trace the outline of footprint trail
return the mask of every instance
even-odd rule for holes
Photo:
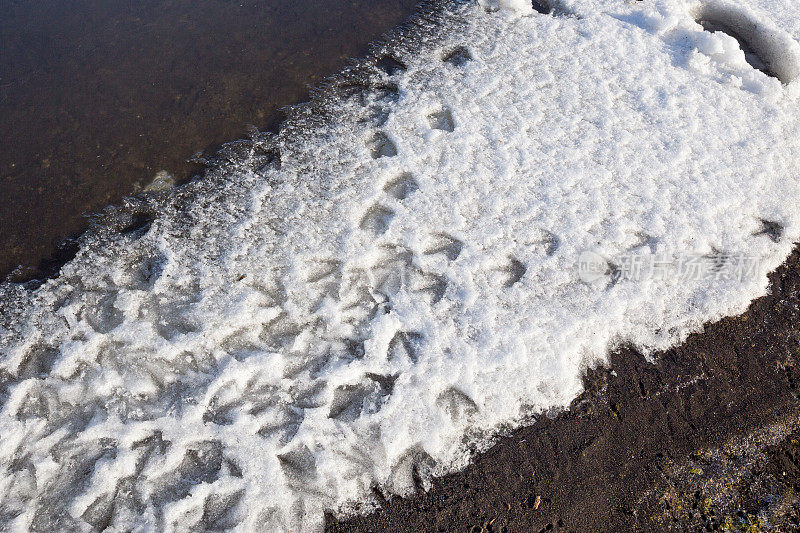
[[[280,133],[232,143],[219,154],[206,177],[170,192],[153,193],[107,213],[103,222],[81,239],[77,256],[40,287],[0,284],[0,520],[12,528],[36,531],[322,530],[324,512],[366,512],[395,495],[426,489],[432,477],[459,469],[502,432],[569,404],[581,391],[581,372],[604,361],[610,348],[627,341],[647,351],[672,346],[710,320],[741,311],[767,288],[766,274],[782,263],[800,236],[799,138],[800,7],[780,0],[754,0],[745,10],[723,1],[646,3],[608,0],[483,0],[434,3],[365,59],[315,92],[311,103],[294,108]],[[657,277],[631,267],[657,262],[674,268]]]

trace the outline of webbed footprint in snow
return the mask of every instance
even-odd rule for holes
[[[444,297],[448,284],[447,280],[444,276],[437,274],[416,269],[412,272],[411,279],[411,289],[413,292],[427,294],[429,301],[432,305],[437,303]]]
[[[359,227],[363,230],[368,231],[374,235],[378,236],[386,232],[395,214],[393,210],[380,204],[376,204],[369,208],[361,220]]]
[[[368,144],[371,150],[371,155],[373,159],[378,159],[384,157],[394,157],[398,155],[398,151],[394,142],[383,132],[378,132],[373,135]]]
[[[450,261],[455,261],[459,256],[463,249],[463,242],[447,234],[439,233],[431,236],[428,245],[423,252],[427,255],[442,254]]]
[[[770,238],[773,242],[778,243],[782,238],[785,228],[780,223],[763,219],[759,219],[762,228],[753,235],[764,235]]]
[[[412,331],[398,331],[392,338],[389,344],[387,356],[389,360],[406,358],[412,362],[416,363],[419,358],[422,343],[424,338],[421,333]]]
[[[453,132],[455,129],[455,123],[451,112],[448,108],[443,108],[430,114],[426,117],[431,128],[448,132]]]
[[[407,68],[405,64],[396,58],[390,55],[384,55],[376,61],[376,67],[388,75],[391,76],[400,72],[404,72]]]
[[[442,57],[442,61],[456,67],[464,66],[465,64],[473,59],[471,54],[467,48],[463,46],[458,46],[450,51]]]
[[[419,186],[412,174],[408,172],[404,172],[395,178],[386,183],[383,189],[388,195],[398,200],[403,200],[413,193],[418,190]]]
[[[504,288],[508,288],[520,281],[527,271],[527,267],[519,260],[511,256],[509,256],[506,261],[492,269],[498,276],[501,283]]]

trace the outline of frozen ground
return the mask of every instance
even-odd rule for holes
[[[403,494],[425,484],[429,476],[461,467],[495,435],[542,413],[565,407],[581,390],[581,370],[604,359],[610,346],[627,341],[648,349],[674,344],[709,320],[740,311],[766,288],[766,274],[781,264],[800,235],[798,171],[800,68],[800,6],[788,0],[758,0],[743,8],[720,2],[573,0],[532,7],[522,0],[482,1],[435,7],[371,60],[334,80],[310,105],[296,110],[281,134],[230,146],[207,178],[170,193],[156,193],[107,216],[107,225],[86,236],[79,255],[36,291],[7,284],[0,289],[2,368],[0,518],[9,528],[43,530],[321,529],[323,509],[349,512],[374,506],[377,492]],[[668,270],[648,271],[653,257]]]

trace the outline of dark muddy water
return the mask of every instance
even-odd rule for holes
[[[141,189],[163,169],[184,180],[199,169],[185,161],[196,152],[244,136],[251,125],[263,129],[275,128],[281,118],[281,107],[305,100],[307,88],[346,66],[348,58],[365,53],[368,44],[410,16],[417,0],[34,0],[4,0],[0,14],[0,280],[15,269],[16,280],[33,275],[41,260],[50,256],[62,240],[85,229],[86,215]]]

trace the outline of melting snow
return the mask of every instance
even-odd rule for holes
[[[722,2],[571,0],[531,3],[521,0],[451,2],[400,33],[369,62],[340,76],[308,106],[297,108],[282,133],[228,146],[209,178],[133,202],[86,238],[78,256],[35,292],[7,283],[1,289],[0,520],[30,530],[105,529],[142,531],[224,528],[314,531],[322,527],[323,510],[352,511],[375,506],[374,490],[404,495],[434,475],[462,467],[496,435],[551,409],[563,408],[581,392],[581,370],[602,361],[613,345],[629,341],[649,351],[674,344],[709,320],[741,311],[767,288],[766,274],[783,261],[800,235],[798,74],[800,70],[800,7],[788,0],[756,0],[746,9]],[[686,256],[713,267],[704,275],[633,275],[629,264]],[[591,277],[578,269],[581,256],[601,263]],[[751,262],[739,275],[721,275],[743,257]]]

